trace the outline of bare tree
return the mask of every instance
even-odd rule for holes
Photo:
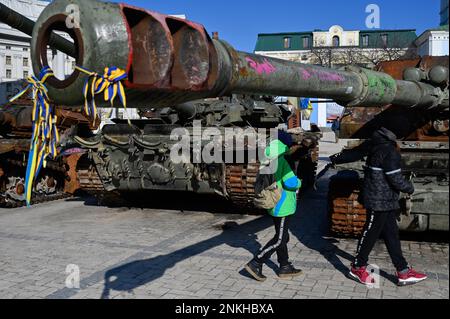
[[[331,67],[333,63],[334,57],[334,48],[328,47],[313,47],[311,51],[312,56],[311,61],[312,64],[314,64],[322,66]]]
[[[379,37],[373,48],[356,47],[314,47],[311,51],[311,63],[314,64],[328,67],[344,65],[354,64],[371,68],[383,61],[391,61],[405,59],[417,58],[417,50],[412,43],[409,46],[405,47],[405,41],[397,35],[386,38]]]
[[[412,59],[418,57],[417,50],[412,43],[407,46],[405,45],[405,41],[400,38],[397,34],[396,36],[388,38],[386,43],[381,37],[375,45],[376,48],[362,48],[358,53],[360,60],[374,66],[384,61],[391,61],[408,59]]]

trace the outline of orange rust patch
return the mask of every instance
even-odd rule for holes
[[[80,183],[78,179],[77,172],[76,170],[78,162],[82,155],[83,154],[74,154],[69,156],[65,159],[65,163],[69,166],[67,173],[68,180],[67,178],[64,188],[64,193],[68,193],[73,195],[76,191],[80,189]]]
[[[241,76],[246,77],[247,77],[249,73],[248,72],[247,68],[243,67],[239,69],[239,72]]]

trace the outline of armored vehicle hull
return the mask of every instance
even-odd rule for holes
[[[197,102],[164,109],[155,113],[147,112],[148,120],[131,121],[132,127],[124,121],[118,124],[104,126],[100,133],[89,139],[74,136],[74,142],[88,151],[78,163],[77,171],[81,188],[103,199],[117,198],[124,194],[151,190],[192,192],[202,194],[214,194],[226,198],[241,208],[253,211],[254,185],[259,169],[259,139],[268,137],[271,131],[286,121],[285,115],[290,114],[285,108],[267,101],[233,97],[232,99],[225,99]],[[321,134],[297,130],[292,131],[293,140],[300,146],[300,150],[292,156],[292,162],[297,162],[300,176],[313,185],[318,155],[318,144]],[[181,146],[186,147],[180,158],[178,152]]]
[[[411,128],[398,144],[402,152],[403,164],[403,170],[407,177],[411,179],[415,187],[416,191],[412,199],[401,199],[402,212],[399,217],[399,225],[402,230],[416,232],[432,230],[439,231],[449,231],[449,152],[449,123],[448,109],[442,110],[404,109],[394,105],[390,105],[380,108],[346,108],[341,124],[341,131],[340,138],[352,139],[347,147],[351,148],[357,146],[365,139],[369,138],[376,128],[389,119],[402,117],[402,121],[397,125]],[[331,179],[329,193],[329,206],[331,229],[334,234],[344,236],[360,236],[366,220],[366,211],[359,200],[362,187],[363,168],[364,162],[338,165],[338,174]],[[448,66],[448,58],[425,57],[421,59],[387,62],[381,63],[377,70],[386,72],[396,78],[401,78],[409,72],[420,72],[425,76],[436,66]]]

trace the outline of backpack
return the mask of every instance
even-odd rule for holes
[[[265,174],[261,173],[261,168],[256,178],[255,187],[255,197],[253,202],[256,208],[269,210],[275,208],[281,198],[282,194],[282,189],[279,188],[274,174]]]

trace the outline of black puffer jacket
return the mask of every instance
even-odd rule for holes
[[[396,146],[396,135],[384,127],[374,133],[371,139],[367,141],[357,148],[345,151],[331,158],[332,162],[336,164],[352,162],[359,160],[367,156],[364,184],[363,195],[364,206],[369,210],[378,211],[383,211],[396,210],[400,208],[399,201],[399,196],[400,192],[410,194],[414,194],[414,188],[411,182],[407,181],[402,174],[401,165],[401,156]]]

